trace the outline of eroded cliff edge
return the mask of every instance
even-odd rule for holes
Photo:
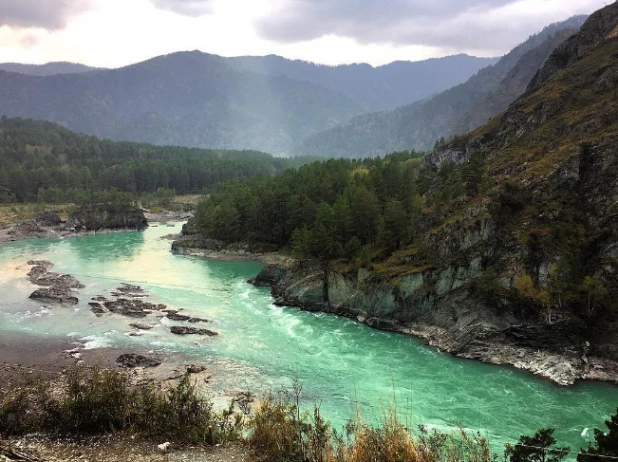
[[[618,77],[618,2],[593,14],[579,32],[557,48],[523,96],[487,125],[443,145],[423,159],[427,168],[438,172],[446,165],[464,166],[473,176],[475,165],[486,174],[471,192],[448,203],[425,210],[416,224],[412,243],[382,260],[359,264],[313,263],[266,267],[253,283],[270,286],[277,303],[353,317],[371,326],[416,335],[454,355],[497,364],[511,364],[567,386],[579,379],[618,381],[618,201],[618,102],[616,90]],[[429,198],[441,192],[437,182],[424,194]]]
[[[396,285],[375,280],[371,272],[362,268],[352,272],[325,271],[322,265],[298,263],[268,265],[250,282],[260,287],[270,287],[276,304],[329,313],[352,318],[374,328],[410,334],[423,339],[429,344],[456,356],[501,365],[511,365],[531,372],[561,385],[570,385],[580,378],[618,382],[618,363],[605,351],[613,346],[611,339],[603,340],[586,329],[574,329],[572,324],[563,322],[547,325],[521,315],[514,306],[504,305],[490,307],[474,294],[473,284],[481,271],[481,262],[478,258],[466,265],[423,271],[402,277]]]

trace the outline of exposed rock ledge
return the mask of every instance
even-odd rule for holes
[[[171,247],[171,251],[177,254],[204,257],[209,259],[223,261],[259,261],[268,264],[283,264],[291,259],[277,252],[261,252],[243,248],[226,248],[222,242],[211,239],[197,239],[193,237],[182,236],[173,242]]]
[[[65,238],[83,235],[132,231],[141,231],[147,228],[148,224],[142,211],[138,209],[111,211],[103,209],[101,210],[72,212],[66,221],[61,220],[57,214],[52,212],[44,212],[38,215],[34,220],[18,221],[0,226],[0,243],[35,238]]]
[[[425,271],[402,277],[397,286],[372,281],[369,271],[362,269],[348,275],[331,270],[325,282],[324,269],[307,264],[267,265],[250,284],[270,287],[278,305],[293,306],[309,311],[322,311],[352,318],[374,328],[410,334],[425,340],[429,344],[458,357],[479,360],[486,363],[511,366],[528,371],[561,385],[571,385],[581,378],[618,382],[618,363],[612,359],[595,357],[593,351],[605,345],[590,345],[579,332],[573,332],[573,327],[558,322],[550,326],[518,318],[508,307],[490,308],[471,297],[466,284],[478,272],[474,260],[467,267]]]

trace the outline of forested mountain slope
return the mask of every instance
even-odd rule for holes
[[[71,64],[55,63],[43,66],[5,65],[9,69],[20,73],[0,71],[0,114],[53,121],[73,130],[111,139],[222,149],[254,149],[280,154],[293,154],[293,146],[307,137],[342,123],[357,115],[382,107],[405,104],[462,81],[492,60],[463,56],[450,57],[418,63],[396,63],[376,69],[362,65],[330,67],[275,57],[253,58],[225,58],[195,51],[170,54],[122,68],[81,73],[59,74],[55,70],[80,70]],[[428,83],[411,86],[403,84],[413,76]]]
[[[448,134],[464,134],[485,123],[504,110],[518,97],[523,94],[534,76],[556,47],[578,31],[574,28],[568,28],[559,31],[540,45],[524,54],[496,89],[478,102],[460,118],[455,126]]]
[[[2,117],[0,121],[0,202],[20,202],[41,199],[45,201],[71,201],[80,190],[107,190],[111,188],[136,194],[155,191],[159,188],[173,189],[179,194],[198,193],[211,188],[221,181],[260,175],[269,176],[304,163],[308,159],[282,159],[262,152],[209,150],[174,146],[156,146],[142,143],[124,142],[114,142],[72,132],[53,123]]]
[[[271,285],[279,303],[353,316],[373,326],[415,333],[456,354],[492,362],[514,364],[565,384],[580,378],[615,378],[618,356],[618,212],[616,208],[618,185],[618,59],[618,2],[592,14],[580,32],[556,49],[539,74],[536,86],[515,101],[506,112],[488,124],[433,151],[421,163],[408,153],[376,162],[341,160],[304,167],[292,178],[282,179],[268,190],[291,203],[314,203],[314,207],[289,207],[304,213],[288,215],[295,228],[264,212],[262,226],[282,231],[280,245],[290,247],[303,261],[292,267],[268,267],[257,279],[258,284]],[[259,213],[261,202],[252,202],[252,182],[226,186],[201,205],[195,225],[204,237],[211,237],[221,225],[211,219],[222,214],[238,218],[235,239],[250,242],[256,237],[242,230],[244,213]],[[306,174],[311,169],[325,169],[319,177]],[[361,196],[364,208],[354,201]]]
[[[399,61],[376,67],[365,64],[356,64],[333,66],[320,65],[298,60],[290,60],[274,55],[261,57],[249,56],[225,58],[226,62],[235,68],[273,76],[282,76],[316,83],[341,93],[360,103],[366,112],[393,109],[420,100],[464,82],[480,70],[497,62],[498,58],[480,58],[461,54],[415,62]]]
[[[370,155],[382,155],[393,151],[409,149],[429,150],[440,137],[448,138],[459,130],[475,126],[496,115],[525,90],[527,84],[559,41],[578,29],[586,17],[576,16],[566,21],[549,26],[514,49],[493,66],[483,69],[464,83],[433,97],[394,110],[359,116],[341,125],[312,137],[302,143],[298,150],[299,154],[344,157],[362,157]]]
[[[11,73],[0,71],[0,111],[3,115],[50,120],[73,130],[111,139],[201,147],[239,149],[257,149],[280,154],[290,153],[293,142],[308,135],[330,127],[362,112],[361,105],[341,94],[315,84],[283,77],[273,77],[236,71],[218,57],[196,52],[187,52],[164,56],[123,68],[82,74],[66,74],[42,77]]]

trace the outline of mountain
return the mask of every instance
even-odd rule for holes
[[[236,71],[219,57],[197,52],[183,52],[156,58],[123,68],[82,74],[65,74],[42,77],[0,72],[0,110],[3,115],[53,121],[73,130],[115,140],[127,140],[164,144],[233,149],[256,149],[281,154],[289,153],[295,141],[340,123],[362,112],[360,105],[345,96],[318,85],[285,77],[273,77]]]
[[[423,97],[436,88],[464,79],[486,63],[487,59],[458,56],[417,63],[396,63],[376,69],[365,65],[330,67],[273,57],[257,58],[228,58],[194,51],[170,54],[122,68],[78,73],[46,75],[26,75],[25,71],[38,74],[81,69],[70,64],[58,63],[42,66],[11,66],[22,73],[0,71],[0,114],[15,117],[42,119],[58,123],[72,130],[110,139],[222,149],[253,149],[281,155],[293,154],[293,148],[299,141],[333,127],[367,111],[383,98],[388,100],[385,104],[403,103],[410,98]],[[415,74],[435,82],[421,89],[409,90],[401,83]],[[428,77],[436,72],[447,74],[444,78]]]
[[[538,46],[523,55],[500,84],[496,90],[492,91],[483,99],[478,102],[461,117],[450,133],[459,134],[464,134],[483,124],[504,110],[518,97],[525,92],[531,80],[542,65],[559,45],[575,33],[578,29],[572,28],[567,28],[558,31]]]
[[[591,15],[579,32],[557,47],[529,85],[528,90],[492,121],[435,149],[417,166],[418,159],[399,154],[375,162],[341,159],[311,165],[296,172],[297,178],[286,178],[292,189],[281,189],[296,203],[314,204],[291,217],[299,225],[292,234],[292,247],[305,258],[299,264],[268,265],[253,282],[271,287],[278,304],[343,315],[378,328],[417,335],[455,355],[500,364],[511,364],[566,385],[582,378],[617,381],[618,373],[618,160],[618,1]],[[234,194],[228,189],[204,202],[223,201]],[[324,166],[322,175],[307,175],[314,165]],[[353,236],[342,243],[337,239],[352,226]],[[226,210],[223,203],[209,206],[213,214]],[[259,224],[265,229],[280,229],[268,221]],[[259,218],[278,221],[279,215],[272,213]],[[314,187],[332,184],[333,188]]]
[[[497,114],[525,90],[525,84],[519,83],[532,78],[557,43],[566,36],[575,32],[585,20],[585,16],[576,16],[566,21],[550,25],[515,48],[492,66],[481,70],[466,82],[433,97],[394,110],[362,115],[323,133],[318,134],[302,142],[297,150],[298,154],[343,157],[359,157],[378,155],[405,149],[426,150],[432,147],[438,138],[451,136],[459,130],[464,130]],[[479,113],[473,112],[476,107]]]
[[[44,76],[60,74],[67,74],[88,72],[102,69],[99,68],[91,67],[80,64],[67,62],[51,62],[40,65],[13,63],[0,63],[0,70],[30,75],[40,76]]]
[[[361,104],[367,112],[393,109],[420,100],[465,81],[481,69],[497,62],[498,58],[481,58],[461,54],[415,62],[399,61],[377,67],[373,67],[367,64],[357,64],[333,66],[320,65],[298,60],[290,60],[274,55],[261,57],[249,56],[226,58],[226,62],[236,69],[272,76],[282,76],[316,83],[346,95]]]

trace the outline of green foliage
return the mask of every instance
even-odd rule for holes
[[[323,462],[330,459],[332,453],[330,425],[323,420],[318,407],[314,407],[313,413],[301,412],[298,403],[287,403],[281,397],[278,401],[271,397],[262,401],[252,417],[250,424],[251,431],[248,442],[253,451],[263,460],[268,461],[311,462]]]
[[[173,189],[160,187],[153,193],[148,193],[140,195],[139,201],[143,207],[150,208],[161,207],[159,208],[168,209],[171,205],[173,200],[176,195],[176,191]]]
[[[515,182],[506,181],[502,185],[501,189],[493,195],[489,209],[494,219],[498,223],[503,223],[513,217],[516,213],[520,212],[529,201],[529,193],[525,191]]]
[[[536,286],[530,275],[525,274],[515,278],[515,287],[520,298],[540,309],[541,314],[547,324],[552,324],[553,306],[550,292],[544,288]]]
[[[492,304],[496,302],[503,290],[503,288],[500,284],[498,272],[493,268],[489,268],[474,280],[474,289],[483,295],[488,303]]]
[[[439,171],[438,170],[435,200],[438,204],[447,203],[464,194],[464,181],[462,168],[458,168],[456,164],[452,162],[444,162]]]
[[[48,122],[2,117],[0,121],[0,202],[23,202],[36,200],[46,203],[68,203],[85,191],[114,189],[135,194],[152,193],[152,198],[146,197],[148,201],[167,202],[169,191],[174,190],[179,194],[197,193],[211,189],[222,181],[247,178],[258,175],[269,176],[311,161],[306,158],[276,158],[268,154],[254,151],[233,151],[190,148],[175,146],[156,146],[144,143],[114,142],[75,133]]]
[[[608,291],[605,284],[596,274],[592,276],[586,276],[580,286],[580,290],[584,295],[588,314],[591,315],[596,311],[598,307],[603,305],[606,301]]]
[[[490,451],[487,439],[477,434],[469,434],[462,430],[458,433],[448,435],[434,431],[430,433],[422,428],[420,436],[414,436],[398,419],[394,410],[387,410],[379,426],[372,426],[365,423],[360,417],[346,424],[341,434],[324,421],[318,408],[314,407],[313,413],[301,412],[299,408],[299,393],[293,402],[282,399],[268,398],[259,405],[249,424],[250,431],[248,442],[254,453],[261,460],[272,462],[284,461],[297,462],[397,462],[407,461],[424,462],[489,462],[495,460]]]
[[[578,462],[595,462],[606,461],[610,459],[602,456],[608,456],[614,458],[618,457],[618,409],[616,414],[610,417],[610,420],[606,421],[605,424],[608,429],[607,433],[595,428],[594,432],[595,446],[589,446],[588,450],[583,450],[578,454],[577,459]]]
[[[211,402],[201,396],[190,380],[189,375],[185,375],[176,386],[170,386],[166,391],[159,391],[151,385],[131,386],[128,374],[107,369],[75,367],[68,372],[63,393],[52,392],[47,383],[40,379],[29,379],[21,386],[8,391],[0,399],[0,433],[17,435],[35,431],[44,431],[53,434],[97,434],[121,431],[126,431],[144,436],[172,439],[179,442],[216,444],[223,441],[240,438],[243,424],[243,416],[233,412],[233,402],[226,411],[219,413],[213,411]]]
[[[553,435],[555,429],[547,428],[541,429],[533,436],[521,436],[518,442],[513,445],[507,444],[505,450],[505,460],[512,462],[558,462],[565,458],[570,451],[568,447],[553,447],[556,441]]]
[[[233,181],[222,184],[198,206],[195,220],[204,235],[229,243],[239,241],[273,245],[278,248],[289,248],[300,258],[332,259],[341,258],[354,260],[365,246],[377,246],[391,252],[408,243],[411,237],[413,217],[419,216],[426,202],[418,193],[416,181],[419,166],[408,161],[416,158],[414,153],[395,153],[383,159],[347,160],[330,160],[303,166],[296,171],[288,171],[279,176],[254,178],[247,181]]]
[[[479,194],[480,190],[481,190],[484,177],[485,167],[485,161],[482,155],[478,152],[473,152],[467,162],[463,167],[462,176],[464,182],[465,192],[469,197],[474,197]]]

